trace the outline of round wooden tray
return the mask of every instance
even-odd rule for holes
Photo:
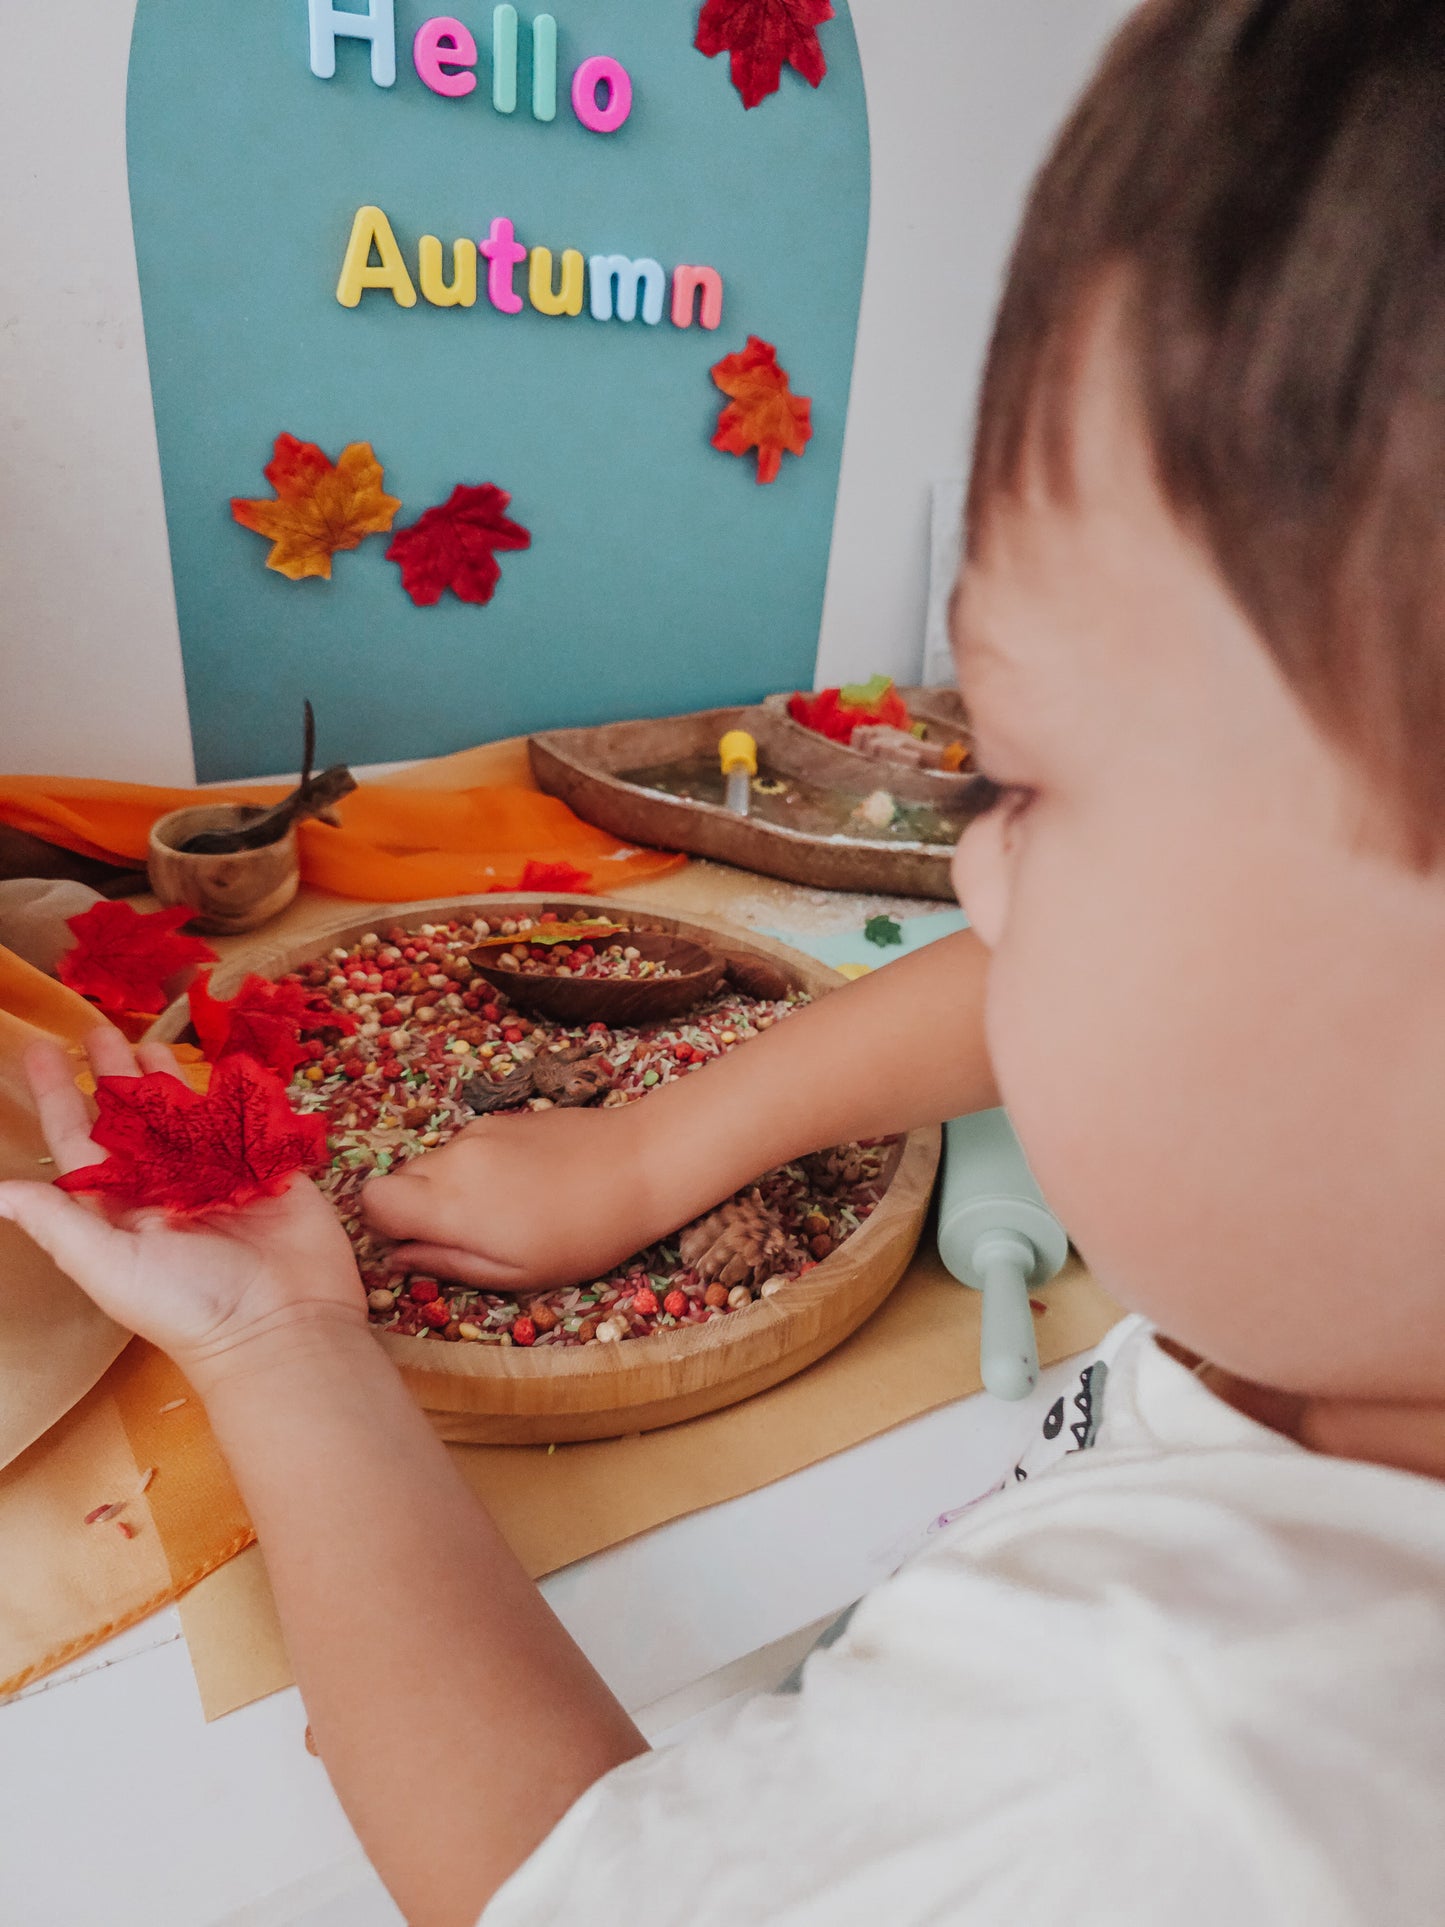
[[[912,1133],[891,1153],[885,1192],[874,1214],[836,1252],[777,1295],[704,1325],[626,1342],[557,1351],[442,1343],[380,1331],[379,1340],[444,1437],[476,1443],[552,1443],[628,1435],[697,1417],[780,1383],[834,1349],[880,1306],[906,1271],[923,1229],[940,1155],[941,1133],[932,1128]],[[716,948],[737,959],[762,958],[782,970],[792,986],[820,996],[844,982],[837,973],[789,947],[703,919],[676,919],[607,899],[510,894],[387,907],[323,927],[286,946],[261,940],[233,951],[215,973],[215,993],[230,996],[248,972],[274,978],[376,928],[477,916],[560,914],[583,909]],[[175,1043],[188,1028],[188,1006],[179,999],[151,1026],[150,1037]]]

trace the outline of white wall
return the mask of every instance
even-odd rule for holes
[[[8,0],[0,84],[0,769],[189,783],[193,772],[128,208],[124,155],[124,92],[133,0]],[[852,0],[868,90],[874,147],[873,221],[858,354],[818,667],[824,683],[883,669],[911,678],[921,665],[931,480],[959,472],[994,297],[1024,189],[1053,129],[1128,0]]]

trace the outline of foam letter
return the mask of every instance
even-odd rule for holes
[[[644,258],[635,261],[620,255],[592,257],[590,265],[592,317],[607,322],[614,316],[614,281],[616,285],[616,318],[629,322],[637,319],[639,285],[645,282],[642,304],[642,318],[649,325],[658,325],[663,317],[666,279],[663,269],[655,260]]]
[[[336,39],[341,36],[369,39],[371,43],[371,72],[374,83],[385,88],[395,84],[397,67],[396,58],[394,0],[370,0],[367,13],[337,10],[328,0],[309,0],[311,70],[317,78],[332,79],[336,71]]]
[[[553,122],[557,109],[557,23],[553,16],[544,13],[536,16],[533,22],[533,86],[532,107],[533,117],[540,122]]]
[[[513,114],[517,103],[518,46],[518,14],[514,4],[501,4],[495,8],[493,27],[493,105],[500,114]]]
[[[614,134],[629,118],[634,100],[631,78],[622,64],[609,56],[595,56],[583,62],[575,72],[572,91],[573,111],[584,127],[598,134]],[[597,92],[604,85],[607,89],[607,104],[605,108],[598,106]]]
[[[438,307],[473,307],[478,297],[477,246],[470,239],[458,239],[453,246],[453,278],[449,286],[444,279],[444,255],[442,243],[438,237],[427,235],[419,243],[419,280],[421,292],[429,304]]]
[[[413,50],[414,63],[419,77],[430,90],[443,97],[462,98],[472,93],[477,85],[476,74],[469,72],[450,72],[446,70],[475,68],[478,56],[475,39],[459,19],[443,16],[426,20],[416,32]]]
[[[520,313],[524,305],[522,299],[515,291],[514,278],[515,268],[527,259],[527,249],[516,242],[514,225],[510,219],[498,217],[493,220],[489,239],[480,244],[480,253],[489,260],[488,295],[494,307],[507,314]]]
[[[693,325],[697,294],[701,294],[701,323],[706,330],[716,330],[721,324],[723,308],[723,282],[716,270],[705,266],[679,266],[675,271],[673,289],[672,320],[678,328],[689,328]]]
[[[370,289],[385,289],[392,293],[398,305],[408,308],[416,306],[417,296],[400,249],[386,214],[377,206],[362,206],[356,214],[337,290],[337,300],[351,309],[359,304],[363,292]],[[369,259],[374,246],[379,256],[379,265],[372,266]]]
[[[562,254],[561,292],[553,293],[553,256],[549,249],[541,247],[531,250],[529,285],[530,304],[540,313],[553,316],[564,315],[578,316],[582,311],[584,287],[584,259],[579,251],[568,249]]]

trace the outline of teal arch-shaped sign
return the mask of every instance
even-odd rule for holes
[[[367,41],[341,37],[332,78],[312,73],[308,0],[138,0],[127,101],[130,186],[175,586],[198,771],[203,780],[293,768],[302,697],[318,704],[325,756],[360,762],[418,757],[537,727],[685,710],[810,683],[815,661],[866,252],[869,172],[866,102],[846,0],[820,33],[830,72],[816,92],[787,70],[778,93],[746,112],[723,60],[694,51],[698,7],[689,0],[550,0],[557,27],[557,113],[535,117],[532,9],[518,10],[517,107],[496,109],[492,0],[451,0],[478,47],[477,88],[445,99],[420,80],[412,47],[437,5],[395,0],[397,81],[375,85]],[[350,442],[372,443],[405,527],[461,484],[497,483],[534,539],[526,553],[501,553],[502,580],[490,604],[413,605],[382,535],[336,557],[332,580],[291,581],[267,569],[264,539],[232,521],[229,499],[270,493],[261,473],[283,431],[337,456]],[[501,311],[482,289],[475,307],[401,306],[384,290],[341,306],[337,279],[358,208],[384,209],[415,281],[421,237],[484,239],[509,219],[521,244],[561,251],[655,259],[670,277],[662,322]],[[775,344],[796,392],[812,397],[814,440],[769,486],[757,484],[755,463],[710,448],[722,404],[708,370],[755,334]],[[589,132],[572,107],[572,73],[594,55],[620,61],[634,87],[632,113],[616,133]],[[715,268],[725,287],[720,328],[672,324],[670,275],[682,264]]]

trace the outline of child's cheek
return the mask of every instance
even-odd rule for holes
[[[954,890],[978,937],[990,951],[998,947],[1007,924],[1011,881],[1006,838],[996,813],[972,823],[956,849],[952,870]]]
[[[1164,1143],[1179,1141],[1179,1121],[1167,1116],[1173,1080],[1165,1067],[1178,1045],[1158,984],[1170,980],[1161,958],[1145,958],[1131,879],[1083,851],[1053,850],[1045,824],[1014,854],[1005,895],[1008,910],[992,947],[987,1018],[991,1056],[1000,1089],[1040,1185],[1077,1244],[1098,1263],[1134,1272],[1138,1248],[1165,1228],[1150,1223],[1149,1201],[1169,1196]]]

